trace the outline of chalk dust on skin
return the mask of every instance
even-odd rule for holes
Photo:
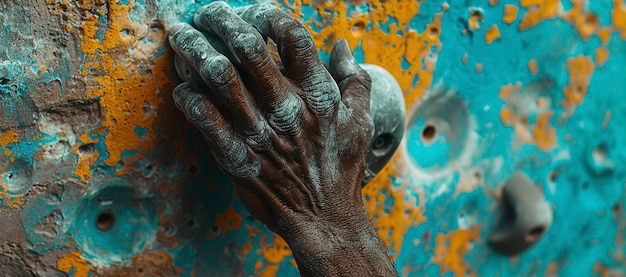
[[[434,15],[433,22],[426,25],[425,30],[414,30],[410,28],[410,22],[419,12],[420,2],[395,0],[387,1],[368,1],[369,13],[348,13],[348,4],[343,1],[319,1],[301,0],[290,2],[284,0],[281,4],[288,8],[290,14],[304,22],[309,29],[316,44],[320,49],[330,53],[335,42],[341,38],[346,39],[353,51],[360,43],[364,54],[364,62],[381,66],[390,72],[396,79],[403,90],[407,109],[418,102],[427,89],[431,87],[437,56],[441,48],[439,37],[441,30],[441,17],[448,8],[447,4],[442,5],[442,11]],[[423,208],[414,206],[415,201],[407,200],[407,184],[397,188],[392,185],[389,176],[398,176],[394,166],[402,163],[399,159],[399,155],[395,155],[385,168],[363,190],[364,204],[370,216],[376,215],[374,222],[379,234],[391,251],[396,256],[400,251],[405,234],[411,226],[416,226],[426,220],[422,216]],[[303,5],[312,5],[322,18],[322,22],[303,19],[302,9]],[[389,21],[390,16],[398,22],[389,25],[389,33],[379,27]],[[386,198],[393,198],[395,205],[387,208],[384,203]],[[318,31],[312,30],[311,25],[324,28]],[[403,59],[409,66],[403,69]],[[381,24],[369,24],[373,22]],[[384,190],[386,194],[380,192]]]
[[[288,8],[291,15],[304,22],[309,29],[316,44],[320,49],[330,53],[335,42],[341,38],[346,39],[353,51],[361,42],[361,47],[364,53],[364,62],[378,65],[386,69],[395,77],[405,94],[407,109],[419,100],[424,93],[431,85],[437,57],[441,47],[439,37],[441,30],[441,16],[448,8],[447,4],[442,5],[442,12],[435,14],[432,23],[428,24],[424,30],[414,30],[410,28],[410,22],[419,12],[420,2],[395,0],[389,1],[368,1],[369,13],[348,13],[348,4],[343,1],[312,2],[305,0],[290,2],[284,0],[281,4]],[[322,22],[303,19],[302,9],[303,5],[311,5],[320,15]],[[390,24],[388,33],[379,26],[389,22],[389,17],[396,19],[397,23]],[[311,25],[324,26],[320,31],[312,30]],[[409,64],[408,68],[402,69],[402,63],[403,59]],[[413,85],[414,79],[419,80]],[[369,24],[374,22],[379,24]]]
[[[89,14],[81,27],[82,33],[82,50],[87,59],[83,66],[83,75],[89,77],[95,83],[86,95],[87,100],[99,98],[104,115],[102,125],[105,129],[106,165],[118,167],[118,176],[128,172],[136,161],[152,146],[157,138],[152,128],[157,112],[146,111],[145,107],[158,107],[164,100],[158,95],[161,89],[171,89],[171,84],[165,73],[169,65],[169,55],[156,59],[159,45],[165,45],[166,34],[162,29],[148,28],[147,24],[134,23],[129,17],[135,1],[131,1],[126,6],[116,2],[110,2],[106,11],[101,10]],[[103,36],[99,38],[98,23],[101,17],[106,17],[109,23]],[[143,37],[150,37],[153,43],[137,43]],[[148,130],[145,134],[137,134],[136,128]],[[127,151],[137,151],[136,155],[124,156]],[[85,176],[85,169],[80,169],[79,176]],[[136,53],[143,53],[140,57]]]

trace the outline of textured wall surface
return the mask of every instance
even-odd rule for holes
[[[286,0],[275,3],[308,25],[325,62],[336,39],[346,38],[360,61],[380,65],[394,75],[405,93],[407,116],[405,140],[388,166],[362,191],[366,207],[403,276],[517,276],[540,275],[583,276],[624,276],[626,272],[626,193],[626,75],[626,4],[625,0],[415,1],[391,0],[359,1]],[[172,52],[167,43],[167,27],[172,21],[190,20],[195,10],[209,1],[196,0],[0,0],[0,276],[295,276],[298,272],[286,243],[248,215],[225,177],[220,173],[198,134],[172,104],[171,90],[180,81],[172,67]],[[533,248],[515,257],[496,253],[487,243],[487,237],[504,217],[500,188],[515,171],[525,172],[553,209],[553,224]],[[246,5],[252,1],[230,1],[233,6]]]

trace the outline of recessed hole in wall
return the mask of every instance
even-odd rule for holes
[[[435,27],[430,27],[429,30],[429,35],[431,36],[435,36],[439,35],[439,28]]]
[[[115,222],[115,218],[111,211],[103,211],[97,216],[96,221],[96,226],[99,230],[103,231],[107,231],[111,230]]]
[[[541,237],[545,231],[545,228],[542,226],[539,226],[532,228],[528,233],[525,240],[530,241],[535,241]]]
[[[81,155],[89,155],[93,154],[94,150],[94,144],[92,143],[87,143],[89,144],[84,144],[78,147],[78,153]]]
[[[215,225],[214,224],[211,228],[211,232],[214,234],[219,234],[219,226]]]
[[[605,164],[606,161],[608,156],[607,149],[603,145],[599,145],[592,150],[592,156],[596,164]]]
[[[196,221],[193,219],[189,219],[187,223],[188,226],[190,227],[194,227],[196,225]]]
[[[351,30],[353,34],[353,36],[358,37],[362,36],[362,35],[365,31],[366,26],[364,21],[357,21],[353,26]]]
[[[138,273],[143,273],[143,268],[139,267],[137,270]]]
[[[476,20],[482,22],[484,20],[484,16],[482,12],[483,11],[478,10],[474,10],[470,12],[470,20]]]
[[[431,125],[428,125],[424,127],[422,133],[422,140],[425,142],[430,142],[434,140],[436,136],[436,130],[435,126]]]
[[[552,170],[549,174],[548,178],[550,182],[554,182],[556,181],[558,177],[558,172],[557,174],[556,170]]]
[[[7,179],[11,180],[14,176],[15,177],[16,176],[12,173],[10,172],[6,174]]]
[[[3,85],[8,84],[10,80],[6,78],[0,78],[0,85]]]

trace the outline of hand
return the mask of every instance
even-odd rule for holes
[[[352,56],[345,40],[340,40],[333,49],[328,72],[322,63],[309,33],[301,23],[271,5],[256,5],[235,11],[222,2],[215,2],[200,9],[194,17],[194,24],[212,38],[222,41],[228,52],[217,50],[202,33],[186,24],[179,24],[170,29],[170,42],[178,56],[177,66],[184,66],[182,77],[186,82],[176,87],[174,97],[176,104],[202,133],[221,168],[230,177],[241,200],[250,213],[287,241],[291,248],[303,275],[338,275],[342,274],[395,275],[392,264],[364,209],[360,192],[366,156],[373,129],[369,111],[370,77],[358,65]],[[276,42],[285,71],[283,75],[270,54],[263,36],[267,36]]]

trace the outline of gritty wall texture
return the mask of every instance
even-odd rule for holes
[[[285,0],[275,3],[308,25],[325,62],[335,40],[346,37],[359,61],[383,66],[395,76],[405,94],[407,130],[403,144],[387,167],[363,190],[364,203],[403,276],[514,276],[543,275],[582,276],[624,276],[626,271],[625,216],[626,148],[626,4],[625,0],[415,1],[392,0],[358,1]],[[13,0],[0,2],[0,276],[297,276],[297,269],[286,243],[248,215],[216,165],[199,134],[174,107],[170,92],[179,81],[172,67],[172,53],[167,43],[167,26],[177,20],[190,21],[194,11],[209,1],[175,0]],[[504,219],[500,188],[516,170],[526,173],[553,209],[553,224],[533,248],[517,256],[500,255],[487,245],[487,236]],[[230,1],[237,7],[254,1]]]

